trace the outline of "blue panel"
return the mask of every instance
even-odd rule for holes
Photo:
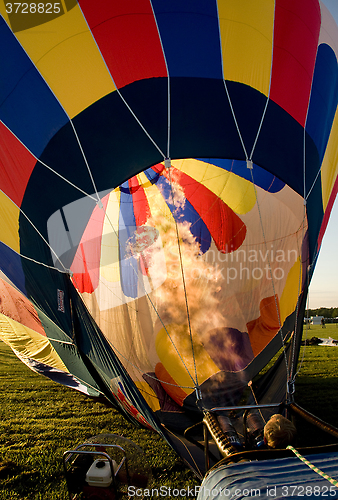
[[[144,172],[148,179],[152,184],[156,184],[161,174],[157,172],[151,168],[148,169],[144,171]]]
[[[68,120],[67,116],[43,79],[22,48],[2,17],[0,17],[0,45],[2,49],[0,53],[0,118],[3,122],[35,156],[39,157],[49,141],[55,134]]]
[[[275,193],[281,190],[285,185],[285,183],[281,181],[276,177],[272,174],[266,171],[260,167],[254,164],[253,175],[254,183],[261,188],[271,193]],[[221,159],[199,159],[200,161],[204,161],[208,163],[219,167],[235,174],[251,182],[252,182],[251,171],[247,167],[246,161],[233,160]]]
[[[138,295],[138,263],[136,258],[132,256],[126,249],[128,239],[135,234],[136,229],[136,224],[133,207],[133,201],[129,189],[128,182],[126,182],[121,185],[120,190],[121,191],[120,198],[119,232],[119,250],[120,272],[120,277],[123,293],[128,297],[136,298]]]
[[[311,188],[311,192],[308,198],[306,208],[307,212],[308,224],[309,242],[309,246],[310,262],[312,262],[315,256],[318,251],[318,238],[320,231],[321,225],[323,220],[324,212],[322,201],[321,180],[319,175],[317,179],[313,186],[308,182],[306,186],[306,190],[307,194]]]
[[[210,248],[211,240],[211,236],[207,227],[195,209],[187,199],[185,199],[184,207],[179,206],[175,207],[172,202],[172,195],[170,185],[167,179],[163,176],[161,176],[152,169],[148,169],[145,173],[149,181],[156,184],[159,188],[164,198],[176,221],[179,222],[187,221],[191,224],[190,231],[200,245],[200,249],[201,253],[205,253]]]
[[[0,242],[0,268],[1,270],[23,294],[27,295],[25,284],[25,278],[22,267],[20,255],[13,251],[12,249]]]
[[[325,150],[330,133],[338,102],[338,76],[337,61],[333,50],[327,44],[321,44],[318,49],[314,74],[306,128],[306,130],[314,141],[318,150],[320,161],[321,163],[324,156]]]
[[[217,6],[215,0],[187,0],[183,2],[179,0],[151,0],[158,25],[170,76],[179,76],[213,78],[222,79],[222,69]]]

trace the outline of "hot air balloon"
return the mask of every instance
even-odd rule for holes
[[[1,227],[0,232],[1,299],[0,336],[31,369],[90,396],[104,398],[136,424],[157,431],[173,446],[201,478],[205,474],[204,451],[187,430],[197,429],[205,414],[220,408],[244,407],[253,404],[273,407],[293,401],[294,384],[308,287],[337,190],[338,28],[321,0],[198,0],[103,0],[99,2],[66,0],[61,3],[15,4],[1,5],[0,110]],[[252,382],[280,348],[283,354],[265,377]]]

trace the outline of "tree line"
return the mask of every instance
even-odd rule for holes
[[[306,310],[305,315],[305,317],[318,316],[324,316],[324,318],[337,318],[338,316],[338,307],[334,308],[333,307],[329,308],[322,307],[317,309],[312,309]]]

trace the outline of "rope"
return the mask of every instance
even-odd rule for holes
[[[271,59],[271,65],[270,78],[269,91],[260,122],[252,148],[251,152],[249,157],[240,129],[227,85],[226,81],[223,77],[223,82],[231,112],[246,159],[247,167],[250,171],[252,184],[253,184],[258,212],[265,246],[266,248],[267,244],[263,224],[256,187],[253,174],[253,162],[252,157],[262,128],[270,98],[269,98],[271,87],[271,79],[273,56],[273,52],[272,50]],[[287,374],[289,373],[288,361],[286,356],[284,340],[283,338],[281,320],[276,295],[274,282],[269,257],[268,262],[272,284],[273,291],[278,319],[279,327],[284,354]],[[222,71],[224,76],[223,59],[222,57]],[[219,27],[219,34],[220,32],[220,25]],[[273,49],[273,42],[272,47]]]
[[[22,209],[20,207],[20,211],[23,215],[26,218],[33,228],[37,233],[45,244],[60,263],[66,273],[69,274],[70,270],[66,268],[55,251],[37,228]],[[28,257],[24,257],[30,260],[34,261],[35,260]],[[52,267],[42,263],[41,264],[46,266],[47,267]]]
[[[323,163],[322,161],[315,177],[311,186],[306,195],[306,130],[309,108],[309,101],[312,90],[313,81],[312,79],[311,85],[311,89],[309,94],[308,101],[306,119],[304,127],[303,138],[303,160],[304,164],[303,169],[303,184],[304,200],[306,200],[307,201],[317,181],[322,169]]]
[[[258,198],[256,186],[254,181],[253,170],[253,162],[252,158],[263,124],[266,115],[271,87],[271,77],[273,57],[273,52],[272,50],[271,59],[271,65],[270,78],[269,91],[260,122],[252,148],[251,152],[249,157],[239,125],[236,116],[235,110],[234,110],[230,95],[225,78],[223,78],[223,82],[228,101],[237,132],[245,155],[247,166],[251,174],[251,179],[254,189],[256,201],[265,247],[268,246],[267,245]],[[288,378],[289,370],[288,361],[286,355],[285,345],[283,337],[281,321],[275,290],[275,287],[269,257],[268,260],[268,264],[269,266],[275,303],[279,326],[279,330],[283,349],[287,375],[286,392],[289,393],[288,384]],[[222,71],[224,76],[223,59],[222,57]],[[220,32],[220,25],[219,27],[219,34]],[[272,47],[273,49],[273,42]]]
[[[196,361],[192,334],[191,321],[188,300],[187,293],[185,276],[184,271],[183,262],[181,249],[179,231],[176,217],[176,213],[175,200],[173,190],[171,172],[171,162],[168,169],[170,184],[172,201],[174,208],[174,214],[173,212],[174,217],[176,232],[179,255],[180,264],[182,280],[183,287],[185,300],[185,304],[187,313],[187,320],[192,352],[194,369],[196,380],[197,381],[193,381],[197,389],[198,387],[198,381]],[[192,377],[188,370],[188,372],[190,377]]]
[[[303,462],[310,468],[315,472],[321,476],[326,479],[332,484],[335,486],[338,486],[338,480],[336,480],[332,478],[324,472],[318,468],[310,462],[296,450],[293,446],[290,445],[286,447],[289,449]]]
[[[226,93],[233,118],[238,134],[241,144],[247,161],[248,160],[249,160],[247,151],[244,142],[238,123],[234,109],[232,103],[228,89],[225,79],[223,79],[224,86]]]
[[[63,268],[63,271],[55,267],[39,261],[27,256],[20,253],[11,247],[5,244],[9,248],[21,257],[27,260],[29,260],[39,265],[61,272],[69,274],[70,270],[65,267],[60,259],[54,250],[49,244],[48,242],[43,236],[24,211],[12,200],[9,197],[5,192],[0,189],[0,192],[5,196],[17,207],[20,212],[27,220],[40,237],[50,250],[51,252],[56,258],[60,263]]]
[[[158,21],[155,13],[152,0],[150,0],[150,4],[152,9],[153,15],[157,30],[162,50],[162,53],[166,68],[167,74],[167,95],[168,99],[167,106],[168,119],[167,124],[167,153],[166,158],[169,159],[170,157],[170,150],[171,128],[171,95],[170,78],[168,64],[166,54],[164,48],[160,30],[158,25]]]
[[[189,386],[186,388],[196,388],[196,383],[178,349],[169,333],[166,326],[163,321],[155,305],[151,299],[148,293],[145,291],[145,293],[155,312],[165,330],[166,333],[170,341],[185,369],[191,380],[194,385],[194,387],[189,387]],[[195,375],[196,373],[196,368],[195,359],[194,357]],[[167,384],[170,385],[175,385],[173,384]],[[189,321],[189,326],[190,324],[190,319]],[[166,382],[162,381],[164,382],[162,383],[168,383]],[[179,387],[183,387],[185,386],[181,386]]]
[[[252,381],[251,379],[248,383],[248,387],[250,388],[252,395],[257,406],[259,406],[259,403],[254,392]],[[265,424],[266,424],[266,420],[263,415],[261,408],[258,408],[258,411],[264,423]]]
[[[98,194],[93,176],[88,162],[80,140],[72,120],[57,96],[46,80],[38,69],[36,63],[32,60],[30,56],[22,45],[18,40],[22,49],[33,65],[39,73],[44,81],[44,82],[49,89],[51,93],[55,98],[58,103],[67,117],[74,133],[77,142],[89,174],[92,183],[97,197],[97,203],[101,206],[101,201]],[[34,158],[57,175],[68,182],[71,185],[88,196],[90,196],[72,183],[63,178],[63,177],[47,165],[42,162],[31,152],[30,152]],[[25,144],[20,141],[23,146],[29,151]],[[43,58],[41,56],[40,60]],[[11,133],[13,133],[9,128]]]
[[[170,108],[170,82],[167,62],[165,57],[165,59],[168,77],[168,122],[167,145],[167,155],[165,155],[159,146],[155,141],[136,115],[122,94],[120,90],[116,85],[112,73],[106,64],[106,67],[108,72],[119,96],[129,111],[146,135],[164,159],[169,158],[170,142],[170,123],[171,119]],[[161,322],[182,363],[196,388],[196,385],[183,359],[169,334],[169,333],[160,316],[147,291],[145,289],[143,281],[142,283],[145,294],[154,310]],[[76,138],[88,169],[99,203],[100,201],[92,175],[83,150],[72,121],[70,120]],[[119,241],[119,238],[108,216],[108,220]],[[197,381],[197,374],[195,358],[194,356],[194,361],[196,381]],[[189,311],[188,313],[188,321],[190,333],[191,334]],[[100,208],[103,208],[101,201]],[[106,210],[104,215],[107,217]],[[97,47],[100,52],[100,48],[97,45]],[[184,283],[184,290],[185,288],[185,281]],[[104,58],[101,59],[105,62]],[[163,50],[164,58],[165,55]]]
[[[304,346],[302,359],[298,370],[294,374],[295,368],[296,346],[296,334],[298,326],[298,315],[301,287],[302,261],[300,263],[298,294],[297,306],[295,313],[296,314],[295,323],[295,327],[294,331],[295,333],[292,346],[292,353],[290,373],[290,383],[295,383],[295,380],[301,368],[305,354],[306,341]],[[303,134],[303,198],[304,204],[303,227],[303,233],[302,242],[304,242],[305,226],[305,222],[307,222],[306,215],[307,204],[306,187],[306,123],[305,124]],[[309,272],[307,272],[307,294],[309,290]],[[309,293],[307,299],[307,303],[309,306]],[[308,107],[307,109],[306,122],[308,117]],[[302,250],[299,254],[302,255]]]
[[[138,276],[137,272],[133,266],[131,268],[137,279],[140,287],[142,288],[144,294],[147,298],[152,308],[157,316],[165,331],[172,345],[184,367],[192,382],[193,386],[179,386],[181,387],[191,389],[196,389],[196,383],[187,366],[183,358],[174,342],[155,305],[145,287],[144,280],[138,280]],[[106,208],[102,205],[102,210],[104,211],[105,217],[113,231],[113,232],[119,242],[120,241],[119,234],[112,221]],[[115,352],[128,363],[135,368],[142,372],[135,364],[130,361],[130,359],[125,356],[118,350],[114,344],[112,346]],[[97,277],[100,283],[108,289],[115,297],[119,298],[111,289],[101,278],[99,272]],[[137,310],[129,303],[125,303],[128,309]],[[129,356],[132,357],[132,349],[130,348],[129,352]],[[176,386],[176,384],[170,384],[166,382],[160,381],[166,384]],[[76,285],[76,280],[73,275],[73,280]],[[134,337],[132,337],[132,345],[134,341]],[[196,373],[196,365],[194,362],[195,366],[195,375]],[[124,303],[121,298],[121,305]],[[190,323],[190,317],[189,319],[189,325]]]
[[[88,171],[95,193],[97,197],[97,202],[99,205],[101,209],[102,206],[102,202],[98,193],[95,181],[90,167],[86,156],[79,137],[76,130],[74,125],[72,119],[69,118],[70,123],[73,131],[80,150],[84,161]]]
[[[305,232],[306,214],[306,203],[304,199],[304,210],[302,226],[302,241],[300,251],[300,266],[299,270],[298,291],[298,297],[296,309],[295,314],[295,325],[294,332],[295,334],[293,338],[292,347],[292,352],[290,372],[289,376],[291,383],[295,383],[296,375],[298,374],[299,370],[295,373],[296,369],[295,367],[296,349],[296,342],[297,340],[296,335],[298,328],[298,317],[300,301],[300,296],[302,292],[301,288],[302,284],[301,280],[302,276],[302,268],[303,264],[302,259],[302,248],[304,241]],[[308,286],[307,289],[308,291]],[[307,299],[308,301],[308,296]],[[291,379],[292,376],[292,381]]]
[[[93,36],[93,41],[95,42],[97,49],[102,57],[102,61],[104,64],[115,88],[117,93],[126,107],[145,134],[154,146],[165,160],[166,156],[159,146],[147,130],[126,100],[123,96],[120,90],[117,86],[115,82],[114,78],[103,56],[100,48],[95,38]],[[91,30],[88,24],[86,17],[83,13],[80,4],[78,6],[82,13],[85,21],[88,27],[89,32],[92,34]]]
[[[192,377],[185,365],[184,365],[194,385],[179,385],[175,383],[171,383],[158,378],[157,376],[154,376],[149,373],[146,373],[147,377],[155,381],[159,381],[162,384],[173,387],[192,390],[197,388],[196,387],[195,382]],[[128,358],[120,351],[115,346],[111,344],[112,348],[113,348],[114,352],[118,354],[118,356],[125,360],[125,362],[141,374],[143,375],[144,371],[138,366],[134,363]],[[174,348],[176,349],[175,345],[173,344]],[[168,333],[169,339],[170,337]],[[122,360],[121,362],[124,364]],[[180,356],[179,352],[178,355]]]
[[[279,331],[283,348],[284,358],[286,369],[287,375],[289,372],[289,368],[288,361],[286,356],[286,352],[282,329],[280,314],[278,306],[275,285],[272,272],[269,256],[267,251],[267,260],[269,268],[272,287],[277,315],[279,327]],[[251,179],[254,189],[259,218],[265,247],[267,250],[267,243],[265,234],[263,221],[259,203],[257,190],[256,185],[254,180],[252,164],[250,166],[248,163],[248,168],[250,169]],[[288,388],[287,391],[288,393]]]
[[[59,173],[51,167],[45,163],[35,155],[34,154],[14,133],[13,131],[9,129],[5,123],[1,120],[0,121],[0,122],[16,139],[29,153],[36,161],[49,170],[65,182],[83,194],[87,197],[96,201],[97,201],[95,197],[92,196],[78,186],[73,183],[65,177]]]
[[[157,316],[165,331],[171,343],[191,380],[195,387],[187,387],[190,388],[196,388],[196,383],[178,349],[169,333],[167,328],[162,319],[155,305],[145,287],[144,280],[138,280],[138,276],[133,266],[132,269],[134,274],[135,274],[139,284]],[[110,225],[111,226],[118,241],[120,241],[119,235],[114,226],[105,208],[103,208],[106,217]],[[114,346],[114,349],[129,363],[134,366],[129,359],[122,355]],[[169,177],[170,175],[170,169],[171,163],[168,158],[164,163],[168,162]],[[188,323],[190,328],[190,323],[189,310],[188,313]],[[176,228],[178,237],[178,232],[177,223],[174,217]],[[184,276],[183,274],[183,279],[184,289],[185,291],[185,285]],[[196,367],[195,360],[194,358],[195,373],[196,375]],[[171,193],[173,198],[172,186],[171,184]],[[132,349],[130,349],[130,358],[132,354]],[[103,282],[99,277],[100,282],[104,283]],[[128,308],[131,305],[126,304]],[[174,203],[174,197],[173,199],[173,205]],[[173,383],[168,385],[174,385]],[[132,340],[134,343],[134,338]],[[170,181],[171,183],[171,176]],[[178,243],[179,246],[179,240]]]
[[[309,328],[309,293],[310,292],[308,292],[306,302],[307,300],[307,313],[306,317],[307,317],[305,332],[305,340],[302,352],[302,356],[297,370],[293,378],[294,382],[300,372],[302,367],[305,356],[305,354],[307,343],[307,339]],[[310,281],[309,276],[310,270],[310,266],[308,266],[307,275],[307,292],[308,290],[309,291],[309,287]],[[292,369],[293,371],[293,366]]]
[[[53,94],[68,117],[71,126],[87,169],[89,175],[97,198],[90,195],[44,163],[30,151],[32,155],[37,161],[56,175],[86,196],[96,201],[100,209],[104,209],[105,215],[119,241],[119,237],[104,208],[98,192],[92,172],[85,153],[73,122],[66,112],[61,104],[51,89],[50,89]],[[166,156],[159,146],[147,130],[123,96],[120,90],[116,85],[113,77],[106,63],[105,64],[108,72],[119,96],[135,120],[165,161],[169,157],[170,143],[170,124],[171,118],[170,107],[170,82],[168,68],[166,59],[165,58],[168,77],[168,121],[167,144],[167,154]],[[145,294],[163,326],[183,365],[192,381],[195,389],[198,388],[196,360],[193,352],[196,383],[173,341],[170,335],[148,293],[145,289],[144,283],[142,282]],[[59,262],[63,268],[65,273],[69,274],[70,270],[66,269],[59,257],[26,214],[20,210],[30,223]],[[60,271],[57,267],[48,266],[42,262],[38,262],[26,256],[21,256],[27,259],[47,267]],[[189,312],[188,310],[188,322],[191,337],[191,330]],[[186,296],[185,282],[184,280],[184,289]],[[103,282],[99,276],[99,282]],[[97,46],[98,50],[100,51],[99,47]],[[105,62],[104,58],[101,59]],[[26,149],[28,148],[23,144]],[[126,360],[130,363],[130,360]],[[187,304],[187,296],[186,301]]]
[[[309,295],[310,277],[310,273],[318,257],[320,250],[321,247],[318,247],[315,254],[313,257],[312,262],[308,264],[307,271],[307,320],[306,329],[305,342],[303,351],[303,355],[298,369],[294,376],[294,381],[299,373],[300,373],[304,358],[305,357],[306,343],[308,331],[310,327],[309,324]],[[309,195],[305,198],[305,190],[304,193],[304,206],[306,206],[306,201]],[[310,192],[312,188],[311,188],[309,192],[310,195]]]

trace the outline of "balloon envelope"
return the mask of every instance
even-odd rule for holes
[[[1,295],[0,336],[30,368],[87,394],[107,399],[136,423],[155,429],[176,446],[175,437],[199,420],[206,409],[240,403],[250,382],[289,339],[290,357],[266,388],[256,395],[260,402],[284,400],[286,383],[294,379],[307,289],[337,190],[338,28],[322,1],[288,0],[245,2],[218,0],[196,2],[152,0],[80,2],[40,5],[38,12],[11,11],[11,4],[1,8],[0,37],[5,50],[0,55],[0,214]]]

